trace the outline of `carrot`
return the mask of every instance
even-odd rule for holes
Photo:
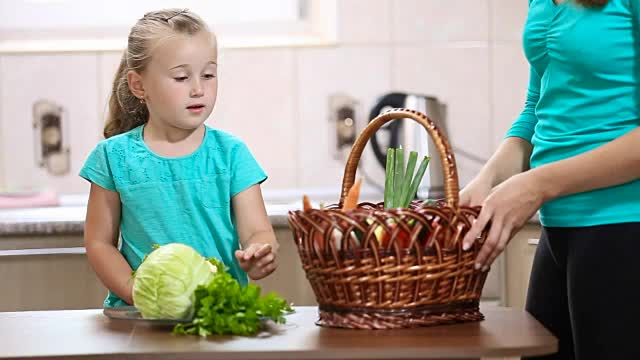
[[[358,178],[348,192],[347,196],[345,197],[342,210],[348,210],[357,208],[358,201],[362,179],[363,178]]]
[[[307,195],[303,195],[303,209],[304,211],[308,211],[312,209],[312,207],[310,203],[310,201]]]

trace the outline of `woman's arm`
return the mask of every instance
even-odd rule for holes
[[[132,268],[116,247],[119,233],[121,207],[119,194],[101,187],[92,183],[88,203],[84,232],[85,247],[90,264],[105,286],[128,304],[133,304],[132,293]]]
[[[531,142],[538,120],[536,114],[536,109],[540,96],[540,86],[541,78],[534,68],[530,66],[530,72],[529,81],[525,103],[523,110],[519,116],[508,131],[506,139],[502,143],[494,155],[484,167],[493,175],[492,187],[498,185],[512,176],[525,171],[529,169],[529,162],[532,151],[532,146]]]
[[[480,176],[487,176],[491,181],[491,186],[493,187],[498,185],[512,176],[525,171],[529,169],[529,161],[532,150],[532,146],[530,142],[520,137],[507,137],[500,145],[496,151],[481,171]]]
[[[484,244],[476,260],[476,267],[486,269],[504,249],[511,238],[538,209],[546,202],[562,196],[618,185],[640,178],[640,127],[602,146],[576,156],[544,165],[515,176],[498,186],[492,194],[484,201],[481,213],[463,240],[464,247],[468,249],[490,221],[491,227]]]
[[[529,169],[529,160],[533,146],[528,141],[519,137],[509,137],[504,140],[494,154],[481,170],[479,174],[467,185],[460,191],[460,206],[474,206],[481,205],[494,188],[506,180]]]
[[[232,203],[239,239],[243,250],[236,252],[236,257],[239,259],[241,267],[247,272],[252,279],[256,280],[268,275],[275,270],[276,266],[275,260],[279,245],[277,241],[271,224],[267,215],[261,191],[260,185],[254,185],[232,197]]]
[[[612,141],[594,149],[576,156],[541,166],[531,170],[531,175],[542,191],[543,202],[567,195],[623,184],[640,178],[640,128],[637,128]]]
[[[482,204],[494,187],[505,181],[511,177],[529,169],[529,160],[532,150],[531,142],[537,122],[536,109],[540,94],[540,77],[533,67],[531,67],[528,88],[524,108],[507,133],[506,137],[491,158],[476,177],[466,186],[462,190],[460,194],[460,205],[478,205]]]

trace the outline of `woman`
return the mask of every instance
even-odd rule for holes
[[[468,248],[490,222],[491,227],[476,261],[476,267],[486,270],[514,235],[538,209],[543,227],[541,238],[535,256],[528,292],[526,309],[559,338],[559,352],[548,359],[640,359],[640,346],[635,344],[640,311],[635,304],[639,296],[640,270],[634,266],[640,250],[640,82],[640,1],[634,0],[530,0],[528,17],[524,29],[524,50],[531,67],[529,88],[524,110],[509,130],[502,144],[476,177],[461,193],[461,205],[483,205],[481,213],[462,243]]]

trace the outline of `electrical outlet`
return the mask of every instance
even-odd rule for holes
[[[356,121],[358,117],[358,102],[353,98],[344,94],[339,93],[329,96],[329,128],[330,132],[329,137],[329,149],[334,159],[339,160],[345,160],[352,146],[355,142],[357,135]]]
[[[44,100],[40,100],[33,104],[33,126],[34,132],[36,164],[40,167],[45,168],[51,175],[63,175],[69,173],[70,169],[70,150],[67,144],[68,140],[65,129],[66,114],[63,108],[50,101]]]

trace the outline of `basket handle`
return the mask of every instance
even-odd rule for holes
[[[342,206],[347,193],[354,183],[356,171],[363,151],[368,141],[375,132],[386,123],[392,120],[409,118],[421,124],[429,134],[433,140],[441,157],[443,169],[445,198],[447,205],[454,208],[458,208],[459,196],[459,182],[454,155],[450,145],[440,130],[430,118],[423,113],[413,110],[401,108],[395,108],[381,114],[371,121],[359,136],[353,146],[346,164],[343,179],[342,188],[339,205]]]

